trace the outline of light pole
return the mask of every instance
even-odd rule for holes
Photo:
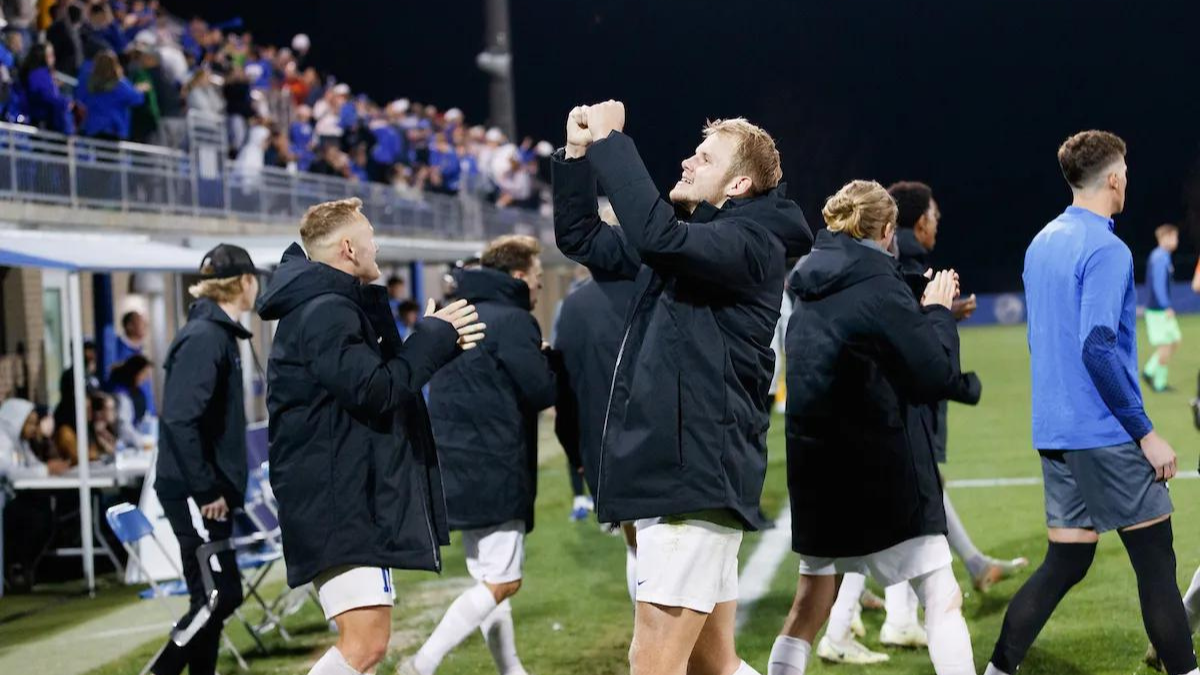
[[[497,127],[504,132],[510,140],[515,140],[515,101],[511,64],[511,34],[509,28],[508,0],[486,0],[485,6],[486,16],[486,49],[477,56],[476,61],[479,68],[490,75],[489,96],[491,126]]]

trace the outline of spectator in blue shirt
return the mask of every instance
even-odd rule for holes
[[[1168,673],[1194,675],[1199,672],[1183,604],[1177,587],[1170,498],[1165,482],[1176,474],[1176,452],[1155,431],[1144,410],[1137,377],[1136,334],[1136,299],[1131,251],[1114,233],[1113,215],[1123,210],[1127,185],[1126,145],[1116,134],[1089,130],[1068,138],[1058,150],[1059,166],[1073,193],[1073,204],[1038,233],[1026,252],[1024,273],[1032,380],[1033,441],[1041,456],[1049,545],[1043,563],[1010,602],[986,675],[1015,674],[1030,647],[1064,595],[1087,575],[1101,532],[1118,530],[1136,576],[1144,626]]]
[[[52,46],[45,43],[34,44],[21,66],[18,79],[19,96],[30,124],[53,131],[65,134],[73,134],[75,130],[74,121],[71,111],[72,105],[70,99],[61,92],[54,78],[55,54]]]
[[[462,168],[459,155],[456,149],[447,139],[444,135],[438,134],[429,155],[430,179],[430,187],[432,191],[448,194],[458,194],[460,187]]]
[[[1168,385],[1168,366],[1182,338],[1181,331],[1170,299],[1170,287],[1174,274],[1171,256],[1178,247],[1178,228],[1170,223],[1158,227],[1155,232],[1158,245],[1148,258],[1146,282],[1149,293],[1149,299],[1144,315],[1149,343],[1155,350],[1143,369],[1143,377],[1154,392],[1166,392]]]
[[[144,103],[146,91],[152,86],[145,82],[136,87],[126,79],[117,56],[111,51],[104,51],[97,55],[89,78],[83,88],[86,93],[80,97],[88,112],[82,126],[82,133],[87,136],[112,140],[129,140],[132,109]]]

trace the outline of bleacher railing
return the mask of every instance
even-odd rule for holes
[[[197,116],[189,114],[188,139],[182,149],[64,135],[16,124],[0,123],[0,199],[65,206],[72,208],[209,217],[252,223],[297,223],[307,208],[323,201],[353,197],[362,199],[365,213],[380,234],[477,242],[504,233],[547,234],[551,229],[549,218],[535,211],[509,208],[501,210],[472,195],[424,194],[416,198],[399,194],[389,185],[359,182],[268,167],[243,172],[227,159],[223,119]]]

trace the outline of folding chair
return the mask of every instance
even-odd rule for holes
[[[109,508],[105,515],[107,523],[128,554],[129,559],[149,582],[151,588],[139,594],[142,599],[148,599],[172,596],[189,595],[182,572],[155,535],[153,525],[141,510],[129,503],[122,503]],[[174,582],[160,585],[149,572],[137,554],[134,544],[148,537],[158,547],[170,564],[177,577]],[[175,625],[177,618],[165,604],[160,603],[172,623],[171,640],[180,646],[185,645],[195,632]],[[231,652],[242,670],[248,670],[248,665],[227,635],[222,632],[222,639],[226,648]],[[143,668],[140,675],[146,675],[158,657],[157,653]],[[204,607],[196,616],[207,618],[210,607]],[[193,618],[192,626],[197,627],[204,621]],[[216,600],[209,592],[209,606]],[[202,565],[202,571],[211,574],[206,565]],[[206,586],[207,591],[212,586]]]

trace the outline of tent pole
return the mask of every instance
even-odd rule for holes
[[[79,478],[80,524],[83,554],[83,568],[89,594],[94,596],[95,581],[92,502],[90,484],[89,445],[87,417],[86,366],[83,353],[82,300],[80,271],[71,271],[68,276],[68,294],[70,307],[73,380]]]

